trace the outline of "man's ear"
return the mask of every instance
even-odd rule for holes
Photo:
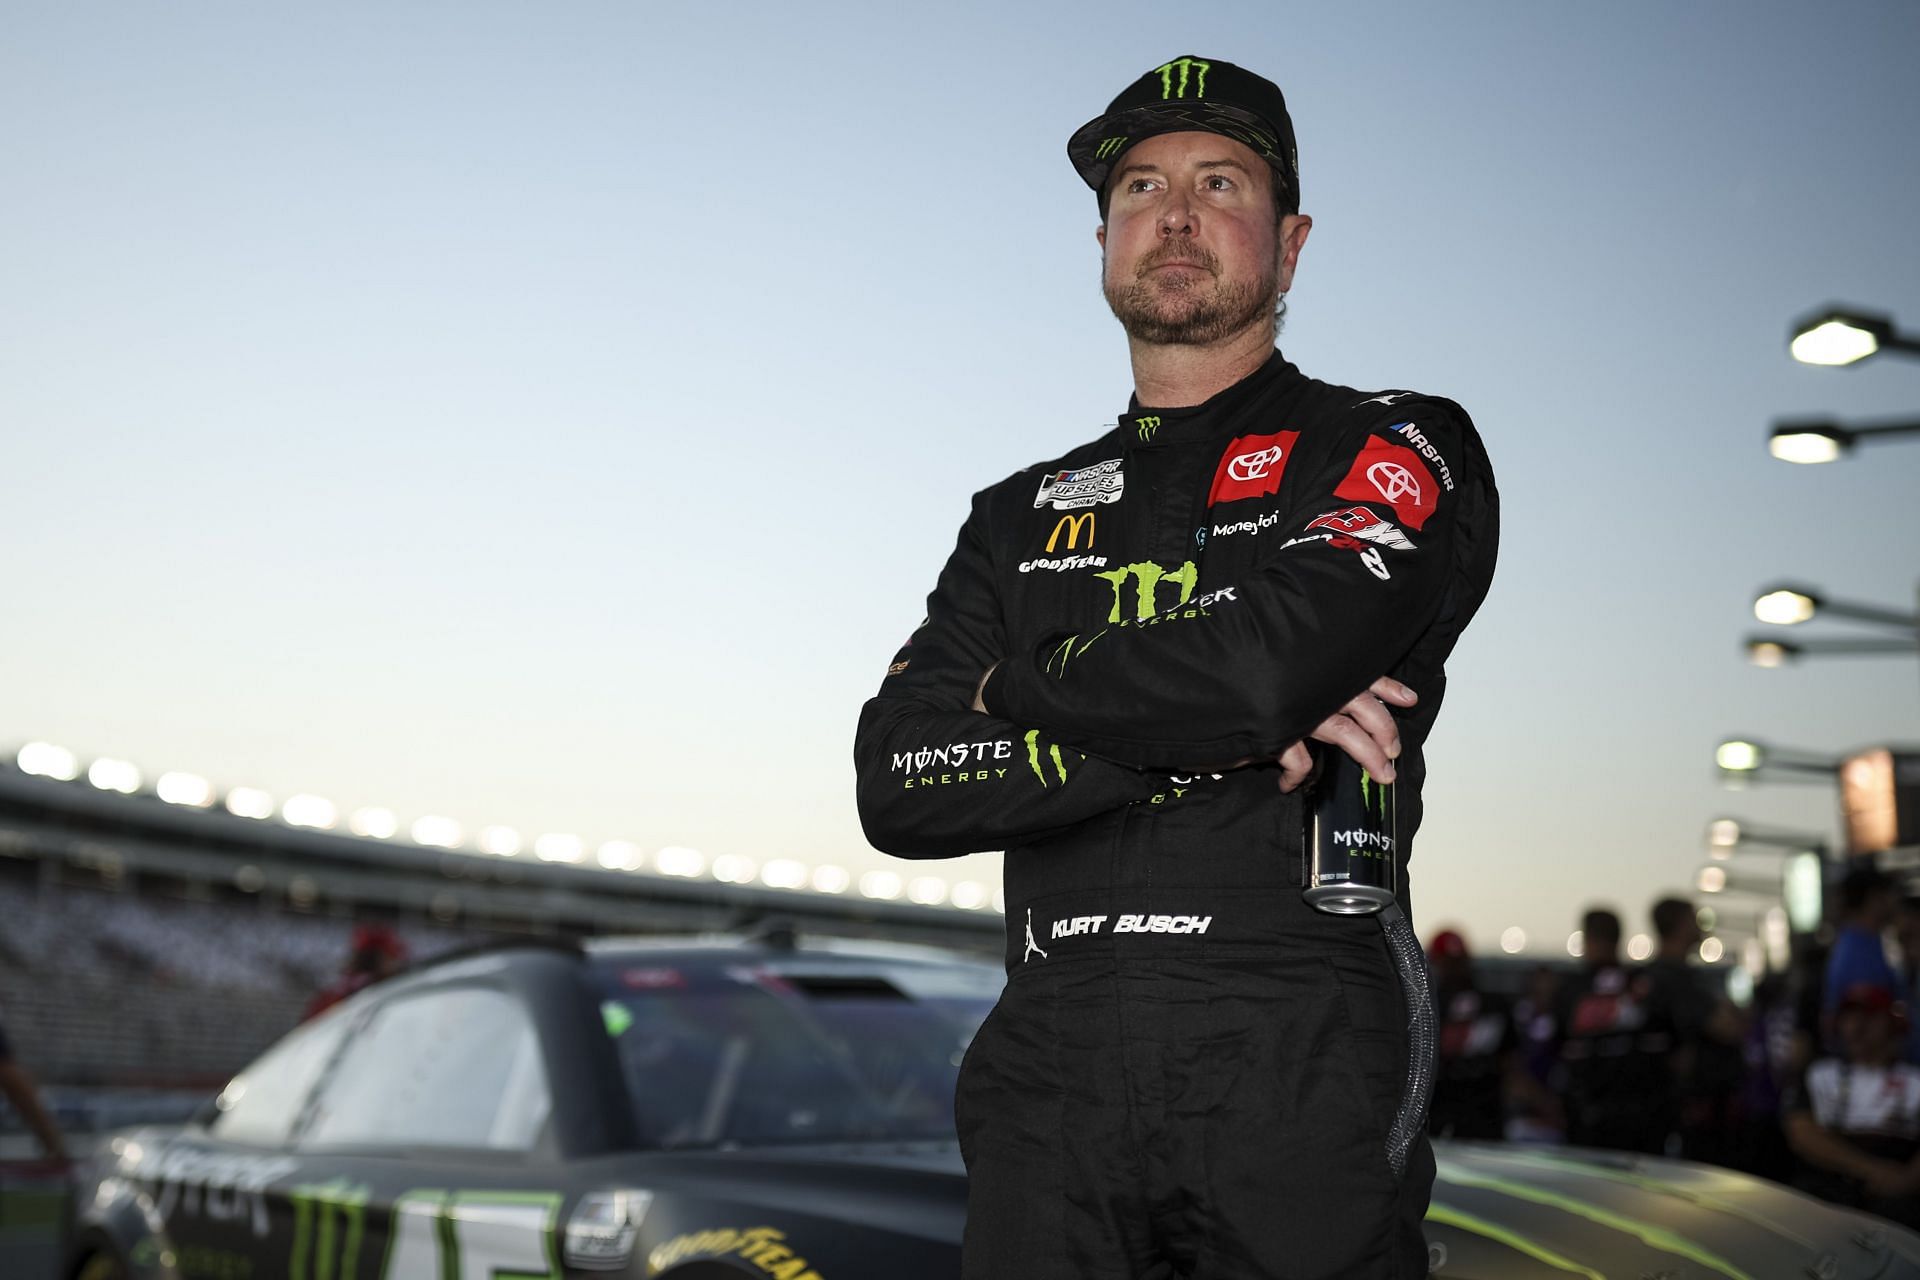
[[[1105,244],[1105,227],[1104,222],[1096,227],[1096,241],[1104,252]]]

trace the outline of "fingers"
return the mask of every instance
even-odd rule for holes
[[[1388,708],[1371,693],[1364,693],[1349,702],[1334,718],[1346,717],[1354,721],[1388,759],[1397,758],[1401,752],[1401,742],[1397,724]]]
[[[1390,677],[1382,676],[1371,684],[1368,691],[1373,697],[1403,708],[1410,708],[1418,702],[1418,696],[1412,688]]]
[[[1311,754],[1303,742],[1296,741],[1278,758],[1281,767],[1280,790],[1284,793],[1289,793],[1301,786],[1311,772],[1313,763]]]
[[[1343,713],[1327,718],[1312,734],[1313,739],[1337,747],[1365,769],[1372,776],[1383,782],[1391,782],[1396,779],[1388,750],[1390,745],[1397,754],[1398,748],[1397,736],[1384,740],[1377,738],[1353,718]]]

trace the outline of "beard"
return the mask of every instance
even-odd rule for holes
[[[1108,304],[1132,340],[1155,345],[1211,345],[1266,320],[1271,324],[1281,297],[1277,264],[1269,263],[1257,280],[1220,282],[1217,256],[1204,248],[1168,241],[1139,261],[1131,281],[1116,283],[1107,279],[1103,268],[1102,290]],[[1206,276],[1151,276],[1152,269],[1169,263],[1184,263],[1200,268]]]

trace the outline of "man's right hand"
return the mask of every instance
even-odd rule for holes
[[[1381,782],[1390,783],[1396,779],[1392,762],[1402,752],[1399,731],[1386,704],[1410,709],[1418,700],[1412,688],[1384,675],[1322,723],[1310,734],[1311,739],[1339,748]],[[1281,792],[1291,792],[1303,784],[1311,772],[1313,761],[1304,739],[1289,746],[1279,759]]]

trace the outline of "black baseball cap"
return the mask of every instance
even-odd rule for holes
[[[1157,134],[1188,131],[1212,132],[1237,140],[1261,155],[1275,172],[1276,192],[1284,190],[1297,208],[1299,197],[1297,151],[1292,123],[1280,87],[1263,77],[1223,60],[1186,56],[1169,61],[1145,73],[1113,99],[1104,114],[1078,129],[1068,141],[1069,159],[1085,182],[1100,196],[1118,158],[1132,145]]]

